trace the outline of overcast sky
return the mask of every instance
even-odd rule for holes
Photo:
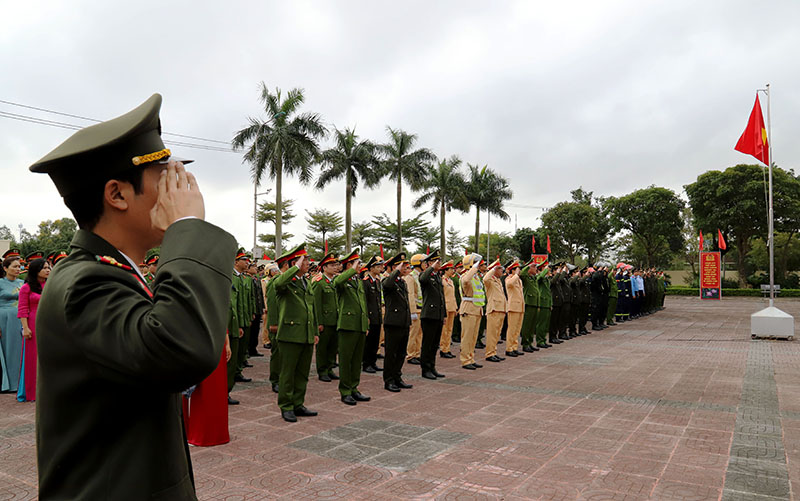
[[[551,206],[567,198],[578,185],[599,195],[622,195],[654,183],[680,192],[702,172],[756,160],[732,150],[751,112],[756,90],[771,82],[775,162],[794,169],[800,156],[800,65],[796,64],[800,41],[800,1],[574,1],[570,2],[508,1],[330,1],[170,2],[141,0],[136,2],[0,2],[0,100],[101,119],[116,117],[138,105],[156,91],[164,96],[161,117],[164,131],[226,141],[253,116],[261,116],[257,88],[262,80],[271,88],[303,87],[307,99],[303,111],[319,112],[328,126],[355,127],[361,137],[384,142],[387,125],[419,135],[419,144],[443,158],[457,153],[465,163],[487,164],[510,180],[516,205]],[[29,173],[28,166],[67,138],[72,131],[0,118],[0,224],[34,231],[39,221],[69,216],[48,176]],[[173,154],[197,160],[191,167],[205,196],[207,219],[233,233],[243,246],[252,247],[253,186],[240,154],[171,146]],[[297,219],[284,230],[299,236],[305,233],[304,210],[323,207],[344,212],[343,183],[335,183],[322,193],[291,180],[284,184],[284,198],[296,199]],[[355,223],[382,212],[395,216],[395,189],[389,181],[373,191],[360,190],[352,206]],[[511,221],[492,220],[492,231],[513,231],[515,225],[537,227],[540,210],[508,206]],[[91,123],[0,103],[0,111],[83,125]],[[474,227],[474,209],[469,215],[449,213],[447,223],[470,235]],[[404,189],[404,216],[414,216],[411,191]],[[265,224],[258,232],[273,232]]]

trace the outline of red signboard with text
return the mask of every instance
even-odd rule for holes
[[[701,299],[721,299],[721,257],[719,252],[700,252],[700,295]]]

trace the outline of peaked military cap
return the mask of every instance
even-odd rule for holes
[[[25,258],[26,262],[29,262],[35,259],[45,258],[43,252],[39,251],[34,251],[36,252],[29,253]]]
[[[166,149],[161,137],[161,125],[159,115],[162,99],[161,94],[153,94],[148,100],[129,112],[116,118],[87,127],[76,132],[61,144],[30,167],[31,172],[48,173],[62,197],[75,193],[85,186],[87,181],[102,181],[136,167],[143,167],[152,163],[166,164],[170,159],[188,163],[192,160],[173,158],[170,150]]]
[[[423,261],[434,261],[440,258],[438,249],[436,249],[423,258]]]
[[[54,266],[60,261],[68,256],[67,252],[63,251],[58,251],[55,255],[53,259],[53,266]]]
[[[293,249],[284,253],[276,260],[279,264],[285,261],[289,261],[299,257],[308,255],[305,249],[305,243],[302,243]]]
[[[322,259],[319,263],[319,266],[322,267],[328,264],[331,264],[336,262],[335,254],[331,253],[327,253]]]
[[[497,259],[488,266],[488,270],[490,270],[496,267],[502,267],[501,263],[500,263],[499,259]]]
[[[368,269],[372,267],[384,264],[384,261],[377,256],[372,256],[366,264],[364,268]]]
[[[245,259],[249,258],[244,248],[240,247],[237,251],[235,258],[235,260]]]
[[[465,267],[464,266],[463,262],[459,260],[454,265],[454,266],[456,269],[461,268]]]
[[[441,265],[440,270],[444,270],[449,269],[454,267],[454,262],[451,260],[450,260],[446,262]]]
[[[157,265],[159,261],[159,257],[161,257],[157,254],[154,254],[147,258],[144,264],[148,266],[153,265]]]
[[[2,256],[3,260],[11,257],[21,257],[21,252],[20,250],[15,248],[16,249],[10,249],[5,252]]]
[[[407,262],[406,253],[400,252],[385,262],[386,266],[389,267],[395,266],[402,263]]]
[[[520,267],[520,262],[516,260],[510,260],[505,266],[506,269],[509,270],[519,267]]]
[[[357,250],[353,250],[350,254],[340,259],[340,262],[343,264],[359,259],[359,255]]]

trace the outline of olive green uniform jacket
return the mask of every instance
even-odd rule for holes
[[[191,463],[181,416],[181,391],[204,380],[217,366],[224,346],[230,297],[232,266],[236,243],[233,237],[221,229],[197,218],[174,222],[165,233],[161,249],[161,258],[152,293],[118,250],[94,233],[79,229],[71,244],[71,254],[51,273],[37,315],[38,377],[36,417],[39,493],[40,499],[180,500],[195,499]],[[109,256],[120,265],[99,263],[97,256]]]
[[[335,278],[333,283],[336,290],[338,309],[338,314],[337,329],[367,333],[368,329],[368,321],[366,301],[362,280],[357,276],[355,268],[350,268],[339,275]]]
[[[331,326],[336,327],[338,312],[336,291],[334,287],[334,281],[328,279],[323,273],[318,279],[312,282],[311,287],[314,298],[314,304],[319,324],[325,326]]]
[[[285,272],[272,279],[275,283],[274,288],[277,297],[278,321],[278,329],[276,337],[278,341],[306,344],[315,344],[315,338],[318,334],[318,323],[314,307],[314,298],[309,286],[302,277],[296,276],[299,270],[298,266],[292,266]]]

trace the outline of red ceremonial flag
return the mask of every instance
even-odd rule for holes
[[[721,232],[722,231],[718,229],[718,245],[719,249],[724,250],[726,250],[727,246],[725,241]]]
[[[760,102],[757,94],[755,103],[747,124],[746,128],[739,139],[735,147],[736,151],[751,155],[765,164],[769,166],[769,153],[767,133],[765,127]]]
[[[535,235],[532,235],[532,254],[535,254]]]
[[[328,243],[327,239],[325,239],[324,244],[324,251],[326,255],[328,252]]]
[[[429,246],[426,246],[426,254],[430,254],[430,250]]]
[[[551,252],[551,246],[549,234],[547,236],[547,242],[546,246],[547,252],[549,255]]]
[[[378,245],[380,246],[380,253],[382,261],[384,258],[384,252],[382,243]]]
[[[699,250],[702,251],[703,251],[704,247],[704,242],[703,235],[702,231],[700,231],[699,236]]]

